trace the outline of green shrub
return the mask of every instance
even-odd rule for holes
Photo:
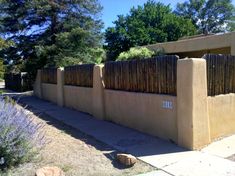
[[[120,53],[120,54],[116,60],[119,61],[129,60],[136,59],[144,59],[149,58],[155,55],[156,55],[154,51],[152,51],[145,47],[141,47],[143,48],[132,48],[128,51]]]

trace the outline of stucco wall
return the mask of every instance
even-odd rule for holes
[[[210,127],[211,139],[215,139],[219,137],[235,133],[235,94],[228,94],[224,95],[221,95],[213,97],[208,97],[208,106],[210,123]]]
[[[81,87],[75,86],[64,86],[64,104],[67,108],[68,107],[75,109],[79,111],[84,112],[91,114],[92,114],[92,88]]]
[[[57,84],[52,84],[42,83],[42,98],[49,101],[56,103],[57,103]]]
[[[143,93],[138,93],[122,91],[110,90],[104,90],[105,102],[105,107],[106,119],[123,125],[129,127],[166,139],[170,139],[177,142],[177,126],[176,101],[176,97],[172,96],[162,95]],[[163,108],[163,101],[168,101],[172,102],[172,109]]]

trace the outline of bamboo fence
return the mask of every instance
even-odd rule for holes
[[[148,59],[125,61],[111,62],[107,62],[104,68],[105,72],[104,78],[105,88],[108,89],[121,90],[135,92],[151,93],[162,94],[176,95],[176,84],[177,64],[178,56],[172,55],[167,56],[161,56],[153,58]]]
[[[64,71],[64,75],[65,85],[77,86],[86,87],[93,87],[93,72],[94,64],[84,64],[82,65],[78,65],[65,67]]]
[[[53,84],[57,84],[57,68],[43,68],[41,74],[42,72],[42,82],[45,83]]]
[[[206,59],[207,67],[207,82],[208,92],[208,96],[213,96],[221,94],[235,93],[235,56],[228,55],[212,54],[207,54],[202,57]]]

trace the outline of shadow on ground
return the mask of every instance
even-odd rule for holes
[[[82,113],[71,109],[59,107],[52,103],[45,101],[33,96],[23,96],[23,94],[9,94],[7,95],[15,98],[13,99],[18,99],[19,104],[20,104],[30,111],[44,120],[50,125],[52,125],[57,128],[78,139],[82,140],[88,144],[93,146],[97,149],[103,151],[110,151],[104,154],[106,157],[113,161],[113,166],[120,169],[124,169],[124,167],[115,162],[115,157],[117,152],[120,151],[126,153],[130,153],[135,156],[138,157],[166,154],[184,152],[188,150],[178,146],[170,141],[164,140],[142,133],[138,131],[115,124],[110,122],[98,120],[87,114]]]
[[[116,159],[116,157],[117,153],[121,153],[112,147],[97,140],[91,136],[86,134],[71,126],[67,125],[64,123],[56,119],[51,117],[45,113],[41,112],[34,108],[24,103],[23,102],[23,101],[26,97],[20,93],[7,93],[3,95],[6,96],[10,96],[22,106],[26,109],[31,112],[38,117],[43,120],[49,125],[50,125],[71,136],[76,139],[78,139],[102,152],[103,152],[104,156],[108,158],[111,162],[114,167],[118,169],[126,169],[130,168],[124,165],[120,164]]]
[[[31,108],[27,107],[25,108],[32,112],[37,116],[45,121],[49,125],[51,125],[60,130],[71,136],[84,142],[88,145],[92,146],[98,150],[102,151],[107,158],[111,161],[114,167],[120,169],[124,169],[128,168],[116,161],[116,154],[118,153],[120,153],[112,148],[112,147],[97,140],[91,136],[87,135],[76,129],[61,122],[57,120],[52,118],[44,113],[37,113],[37,111],[33,112],[35,111]]]

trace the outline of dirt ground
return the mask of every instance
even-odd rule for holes
[[[46,138],[50,141],[40,153],[37,160],[33,161],[33,162],[22,165],[15,169],[11,170],[10,175],[17,176],[34,176],[36,169],[45,166],[58,166],[65,172],[66,176],[78,176],[82,175],[91,176],[95,176],[134,175],[151,171],[155,169],[151,166],[145,163],[138,161],[134,166],[130,168],[126,168],[119,164],[115,159],[117,151],[116,151],[107,145],[98,141],[93,138],[82,133],[81,132],[45,115],[40,115],[40,118],[34,115],[35,121],[40,122],[44,122],[45,124],[44,131],[45,129]]]

